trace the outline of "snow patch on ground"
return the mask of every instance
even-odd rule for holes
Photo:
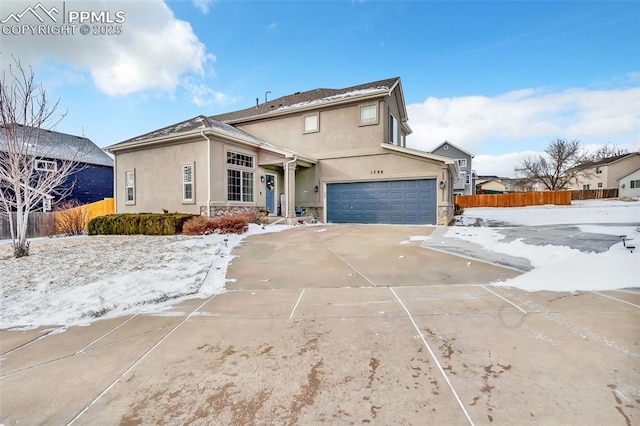
[[[246,236],[280,231],[291,227],[278,225],[264,227],[252,224],[244,235],[172,236],[86,236],[31,240],[31,256],[13,260],[10,243],[0,244],[0,329],[20,327],[32,328],[45,324],[70,325],[88,323],[97,318],[106,318],[128,313],[165,311],[178,299],[193,297],[205,298],[225,290],[227,265],[234,258],[229,254]]]
[[[455,226],[449,229],[445,236],[479,244],[487,251],[528,258],[534,269],[510,280],[497,284],[532,291],[544,290],[553,291],[602,290],[640,286],[640,258],[637,250],[632,252],[624,247],[622,239],[603,253],[586,252],[561,245],[538,245],[528,244],[521,238],[508,242],[504,242],[505,236],[499,232],[500,228],[470,226],[466,227]],[[616,236],[625,235],[640,242],[640,203],[611,200],[588,200],[586,201],[574,201],[571,206],[537,206],[517,208],[468,208],[464,211],[462,223],[472,224],[493,222],[518,226],[533,226],[559,224],[577,225],[581,232],[612,235]]]

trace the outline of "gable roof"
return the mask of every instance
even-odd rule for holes
[[[640,167],[629,172],[622,176],[618,179],[619,181],[631,175],[640,171]]]
[[[390,95],[396,87],[400,85],[400,77],[396,77],[339,89],[320,88],[302,92],[297,92],[268,101],[249,108],[209,117],[213,119],[228,123],[235,123],[284,114],[294,111],[302,110],[335,103],[383,95]],[[403,118],[399,121],[406,122],[406,110],[402,112]],[[400,88],[402,106],[404,110],[404,98]]]
[[[314,164],[316,160],[301,156],[293,151],[284,149],[276,146],[262,139],[228,124],[218,121],[202,115],[199,115],[190,119],[147,133],[107,147],[105,149],[110,152],[114,152],[123,149],[154,144],[185,137],[191,137],[199,135],[206,132],[238,141],[277,153],[289,156],[296,156]]]
[[[58,132],[51,130],[41,129],[15,124],[16,128],[17,138],[30,137],[33,139],[33,143],[29,143],[29,147],[28,154],[37,157],[47,159],[69,161],[75,161],[87,164],[106,166],[113,167],[114,161],[108,154],[89,139],[85,137],[77,136]],[[0,151],[6,151],[6,146],[3,140],[4,127],[0,126]],[[24,135],[29,133],[31,136]]]
[[[430,152],[434,152],[438,149],[446,144],[455,148],[464,153],[472,158],[476,157],[471,153],[450,142],[446,140],[440,144],[430,151]]]
[[[627,153],[614,156],[605,158],[594,162],[585,162],[582,166],[591,167],[609,165],[616,162],[635,155],[640,155],[637,151],[632,153]]]

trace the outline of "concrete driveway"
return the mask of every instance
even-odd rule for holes
[[[139,315],[99,321],[88,327],[72,327],[63,333],[42,337],[41,329],[24,332],[0,331],[0,424],[121,424],[276,425],[343,424],[417,425],[440,424],[637,424],[640,418],[640,353],[639,346],[640,294],[625,291],[558,293],[529,293],[485,284],[513,276],[517,272],[421,248],[421,240],[410,241],[411,236],[427,235],[433,227],[351,226],[305,227],[281,233],[249,237],[235,253],[238,257],[227,271],[230,291],[212,298],[187,300],[163,315]]]

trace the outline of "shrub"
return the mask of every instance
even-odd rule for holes
[[[235,215],[227,215],[215,218],[210,218],[203,216],[194,217],[185,223],[183,229],[183,233],[189,235],[206,235],[214,233],[225,234],[231,233],[236,234],[241,234],[247,231],[249,223],[257,220],[256,214],[239,214]]]
[[[86,230],[89,219],[89,213],[87,207],[83,206],[78,200],[71,200],[70,201],[66,201],[58,205],[55,210],[55,230],[56,234],[68,235],[78,235],[83,234]]]
[[[464,212],[464,208],[459,205],[460,204],[454,203],[454,215],[462,215]]]
[[[165,214],[143,213],[141,214],[116,214],[97,217],[91,220],[88,225],[88,231],[89,235],[133,235],[137,234],[150,235],[172,235],[182,233],[185,222],[194,217],[194,215],[188,214]]]

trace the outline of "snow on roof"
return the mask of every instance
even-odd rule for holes
[[[29,141],[29,155],[50,159],[65,160],[73,160],[81,163],[113,167],[114,163],[112,158],[104,151],[87,138],[58,132],[52,130],[40,129],[20,125],[16,125],[17,138],[28,137],[33,141]],[[3,139],[4,129],[0,127],[0,150],[6,150],[6,146]],[[29,132],[24,131],[29,128]]]
[[[348,98],[352,97],[363,96],[370,94],[377,93],[383,91],[388,91],[390,87],[384,86],[375,87],[364,89],[357,90],[353,90],[348,92],[328,96],[313,100],[305,101],[289,105],[284,105],[279,107],[274,111],[280,111],[294,108],[298,108],[326,103]]]
[[[389,91],[397,85],[399,81],[399,77],[395,77],[339,89],[319,88],[302,92],[297,92],[267,101],[248,108],[217,115],[210,117],[212,119],[224,122],[235,122],[268,115],[277,111],[282,113],[295,108],[300,108],[312,105],[333,102],[341,100],[379,93],[384,93]]]
[[[285,150],[262,139],[228,124],[201,115],[191,119],[178,123],[135,137],[123,142],[107,147],[108,150],[133,143],[139,142],[197,131],[212,130],[217,133],[252,144],[269,149],[289,152],[293,155],[298,155],[294,152],[289,150]]]

